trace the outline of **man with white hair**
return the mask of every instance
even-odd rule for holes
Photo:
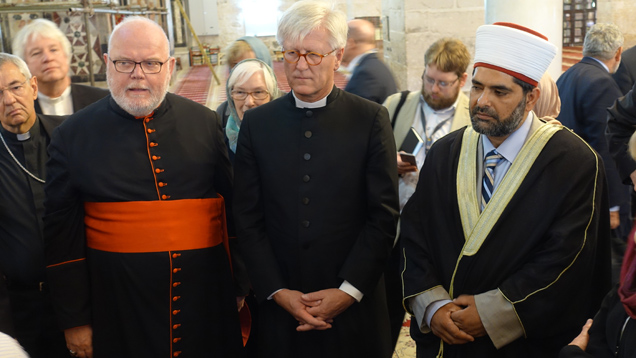
[[[404,209],[401,224],[405,260],[404,283],[404,306],[416,317],[410,328],[420,357],[556,357],[558,350],[578,334],[581,325],[597,310],[604,295],[609,289],[608,210],[603,162],[591,147],[563,127],[543,122],[531,111],[540,94],[536,86],[555,55],[557,49],[543,35],[516,24],[496,23],[482,26],[477,30],[474,69],[470,97],[471,127],[456,131],[435,142],[427,156],[422,172],[437,174],[421,176],[416,191]]]
[[[38,96],[35,102],[35,112],[51,115],[69,115],[108,95],[108,90],[100,88],[71,83],[69,68],[71,63],[72,53],[72,46],[68,39],[55,23],[45,19],[36,19],[22,28],[15,36],[12,43],[13,53],[24,60],[32,73],[38,80]]]
[[[396,150],[387,111],[384,107],[336,88],[333,79],[342,59],[347,33],[346,15],[323,2],[301,1],[291,6],[283,15],[278,25],[278,41],[283,45],[285,72],[292,91],[285,96],[245,112],[239,136],[235,161],[235,214],[238,238],[254,290],[259,301],[259,353],[263,357],[390,357],[393,350],[390,341],[387,306],[382,276],[395,235],[398,214]]]
[[[232,261],[228,257],[228,235],[233,236],[230,204],[232,200],[231,171],[218,114],[205,107],[182,97],[166,93],[175,61],[170,55],[167,35],[157,23],[142,17],[128,17],[113,30],[109,40],[109,53],[104,56],[111,95],[73,115],[54,133],[49,149],[45,227],[46,256],[53,300],[72,355],[82,357],[178,357],[240,357],[242,348],[237,310],[249,288],[243,268],[232,250]]]
[[[622,94],[620,88],[612,77],[619,67],[623,48],[623,36],[617,25],[598,23],[591,27],[586,34],[583,47],[583,59],[571,67],[557,79],[557,85],[561,102],[561,111],[557,119],[565,126],[571,129],[588,143],[600,154],[604,161],[610,197],[610,224],[611,230],[619,227],[621,215],[620,211],[624,211],[623,220],[629,221],[629,202],[630,198],[629,189],[622,183],[614,161],[610,153],[605,135],[607,127],[607,111]],[[626,236],[630,230],[629,226],[624,234]]]

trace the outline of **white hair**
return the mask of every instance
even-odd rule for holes
[[[332,49],[344,48],[346,44],[348,29],[346,16],[342,11],[335,9],[334,5],[330,5],[324,2],[308,0],[304,0],[295,3],[288,9],[283,14],[278,23],[277,40],[283,47],[285,43],[295,43],[299,42],[313,31],[319,29],[323,29],[327,31],[329,35],[328,42]]]
[[[24,60],[17,56],[11,54],[5,53],[0,53],[0,67],[7,63],[13,63],[25,77],[27,79],[31,79],[32,75],[27,65]]]
[[[109,37],[108,44],[110,50],[111,41],[115,34],[119,30],[126,25],[135,22],[139,22],[147,24],[160,30],[164,34],[165,38],[165,50],[167,54],[170,54],[170,46],[168,38],[163,28],[156,22],[152,20],[145,17],[139,16],[128,16],[121,22],[114,27],[112,32]]]
[[[43,19],[36,19],[21,29],[16,35],[13,40],[12,45],[13,54],[25,60],[25,47],[27,42],[39,37],[49,38],[58,41],[66,55],[68,64],[71,64],[72,54],[72,47],[70,42],[64,33],[60,30],[56,24],[49,20]]]
[[[590,28],[587,32],[584,40],[583,51],[583,55],[597,58],[603,60],[608,60],[614,57],[619,47],[623,46],[624,37],[619,28],[613,24],[597,23]]]
[[[266,86],[269,93],[274,97],[277,84],[271,72],[265,68],[264,62],[251,60],[253,61],[242,61],[234,67],[228,81],[227,87],[231,90],[236,86],[240,86],[250,79],[256,72],[261,72],[265,81]]]

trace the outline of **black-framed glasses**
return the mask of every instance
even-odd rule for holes
[[[335,49],[325,54],[321,54],[314,52],[308,52],[302,55],[299,51],[293,50],[287,50],[283,51],[283,56],[286,62],[293,64],[299,62],[300,58],[304,57],[308,65],[315,66],[321,63],[323,58],[328,56],[336,51],[338,49]]]
[[[460,79],[459,78],[459,77],[452,81],[439,81],[427,76],[425,72],[422,76],[422,78],[426,83],[432,87],[433,86],[434,86],[436,82],[437,84],[440,88],[445,89],[451,86]]]
[[[266,90],[258,90],[249,92],[249,91],[236,90],[232,90],[231,93],[231,97],[235,100],[244,100],[246,99],[248,95],[250,95],[256,100],[263,100],[268,98],[270,93]]]
[[[161,72],[162,66],[165,63],[170,59],[168,58],[165,62],[148,60],[146,61],[137,62],[130,60],[113,60],[109,58],[114,65],[116,71],[122,73],[132,73],[135,69],[138,64],[144,73],[145,74],[155,74]]]
[[[26,86],[27,81],[31,78],[27,78],[23,82],[5,87],[5,88],[0,89],[0,100],[3,100],[6,92],[10,92],[13,96],[21,96],[25,94]]]

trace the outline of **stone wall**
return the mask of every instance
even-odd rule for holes
[[[199,38],[203,44],[208,44],[212,47],[220,47],[222,50],[229,45],[232,41],[245,35],[245,28],[241,10],[238,0],[217,0],[217,6],[220,34],[215,36],[202,36]],[[381,16],[381,0],[333,0],[338,9],[346,13],[348,20],[360,16]],[[280,47],[276,40],[275,36],[264,36],[259,38],[269,47],[272,52]],[[279,9],[282,13],[297,0],[279,0]],[[191,38],[190,46],[196,46],[196,43]]]
[[[633,0],[599,0],[597,3],[597,22],[612,23],[616,24],[622,31],[625,37],[625,49],[636,45],[636,24],[634,20],[636,17],[636,7]]]
[[[431,44],[442,37],[453,37],[458,38],[465,43],[469,50],[473,55],[476,28],[484,23],[484,0],[382,0],[383,21],[386,23],[388,16],[388,34],[384,40],[384,59],[393,71],[399,90],[419,90],[421,86],[421,78],[424,68],[424,53]]]

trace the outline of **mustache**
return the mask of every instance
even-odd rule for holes
[[[475,106],[471,112],[472,117],[473,116],[477,114],[484,114],[493,118],[497,120],[499,120],[498,114],[497,113],[493,108],[489,107],[485,107]]]
[[[132,89],[139,89],[146,90],[150,88],[146,85],[143,85],[139,83],[134,83],[127,85],[125,89],[127,90]]]

